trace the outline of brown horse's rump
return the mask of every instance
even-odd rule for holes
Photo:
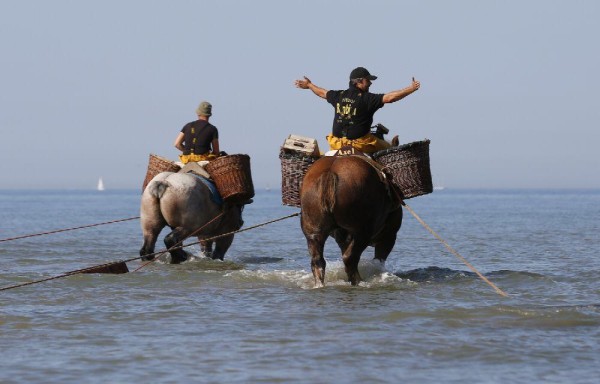
[[[308,246],[311,257],[311,265],[316,285],[324,285],[325,263],[323,256],[324,243],[331,235],[340,247],[348,278],[353,285],[361,280],[357,267],[362,252],[370,245],[375,246],[375,258],[384,262],[392,249],[402,220],[402,211],[396,201],[390,197],[389,190],[377,167],[358,156],[343,156],[341,157],[324,157],[316,161],[308,170],[304,178],[300,195],[302,213],[301,224]]]

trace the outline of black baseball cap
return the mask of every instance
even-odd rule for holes
[[[367,69],[363,67],[358,67],[354,69],[351,71],[350,76],[351,81],[353,79],[364,78],[369,80],[373,80],[377,79],[377,76],[375,76],[371,75]]]

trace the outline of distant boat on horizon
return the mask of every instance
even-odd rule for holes
[[[105,189],[102,177],[100,177],[98,181],[97,188],[98,191],[104,191]]]

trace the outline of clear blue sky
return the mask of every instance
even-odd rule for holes
[[[176,160],[178,152],[171,144],[183,125],[195,119],[195,108],[202,99],[213,103],[212,123],[219,128],[222,148],[228,152],[250,154],[255,187],[280,186],[279,148],[289,133],[315,138],[324,149],[334,113],[329,105],[308,91],[296,89],[292,81],[305,75],[324,89],[345,89],[350,69],[363,65],[378,77],[370,91],[381,93],[406,87],[413,76],[422,82],[420,91],[379,111],[374,118],[391,129],[405,143],[430,138],[431,164],[434,182],[450,188],[600,188],[600,48],[600,1],[321,1],[63,1],[4,0],[0,2],[0,168],[0,189],[27,188],[93,189],[101,175],[107,188],[141,188],[150,152]]]

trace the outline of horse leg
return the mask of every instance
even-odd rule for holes
[[[151,239],[149,238],[144,237],[144,241],[142,246],[139,252],[142,261],[149,261],[154,259],[154,255],[152,255],[154,253],[154,249],[156,240],[156,238]],[[146,256],[148,255],[152,256]]]
[[[397,237],[397,233],[401,227],[403,215],[402,208],[392,212],[386,221],[385,228],[381,236],[380,240],[376,243],[375,248],[374,258],[384,263],[394,247]]]
[[[307,240],[308,250],[311,257],[311,268],[314,278],[315,288],[319,288],[324,286],[326,263],[325,259],[323,256],[325,240],[328,238],[326,236],[318,235],[313,236],[307,236]]]
[[[393,236],[393,238],[387,238],[379,242],[375,246],[374,259],[378,260],[382,263],[384,263],[391,252],[395,244],[396,236]]]
[[[171,256],[171,263],[178,264],[186,260],[187,260],[187,253],[180,247],[183,245],[183,241],[187,237],[187,233],[184,229],[180,228],[176,228],[164,238],[164,242]],[[178,247],[175,249],[170,249],[174,247]]]
[[[341,250],[341,251],[343,255],[346,251],[352,240],[352,236],[345,230],[341,228],[336,228],[332,233],[331,235],[334,239],[338,245]]]
[[[225,255],[225,254],[231,245],[233,241],[234,237],[234,235],[229,235],[231,236],[225,236],[221,238],[218,239],[215,243],[215,247],[214,251],[211,255],[212,259],[216,259],[223,260]]]
[[[141,260],[145,261],[149,261],[154,259],[154,255],[152,255],[154,252],[156,242],[159,234],[162,229],[162,226],[160,229],[156,228],[148,229],[144,229],[144,233],[143,237],[144,241],[142,247],[139,252],[140,256],[141,256]],[[150,254],[152,256],[146,256]]]
[[[358,270],[358,265],[362,254],[367,247],[369,243],[368,239],[357,238],[355,235],[348,245],[342,256],[348,278],[348,280],[353,286],[357,285],[362,280]]]
[[[213,249],[213,241],[207,241],[201,240],[200,238],[198,239],[200,243],[201,249],[202,254],[207,257],[212,257]]]

